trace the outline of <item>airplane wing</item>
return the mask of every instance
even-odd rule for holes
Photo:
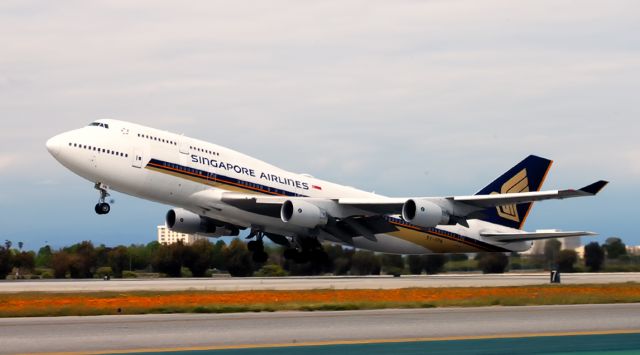
[[[485,208],[539,201],[554,199],[563,199],[576,197],[591,196],[595,195],[605,187],[609,182],[601,180],[577,190],[572,189],[529,192],[484,195],[462,196],[450,197],[447,199],[475,206]]]
[[[602,180],[576,190],[574,189],[483,195],[440,197],[397,198],[378,197],[370,198],[342,198],[336,199],[303,197],[269,196],[228,192],[218,198],[224,203],[246,211],[273,217],[279,217],[282,204],[289,200],[302,200],[318,206],[328,211],[330,215],[339,218],[344,218],[358,216],[397,215],[401,213],[403,204],[410,199],[417,200],[427,200],[448,210],[457,217],[464,218],[484,209],[494,207],[546,200],[571,198],[575,197],[592,196],[596,194],[606,186],[608,182]]]
[[[489,238],[498,242],[505,242],[528,241],[547,239],[560,238],[584,236],[593,236],[598,234],[596,233],[585,231],[565,231],[567,232],[551,230],[549,231],[523,232],[519,233],[503,233],[497,232],[485,233],[481,233],[481,236]]]
[[[602,180],[596,182],[577,190],[573,189],[529,192],[464,196],[436,197],[400,198],[378,198],[374,199],[364,198],[342,198],[337,201],[342,205],[345,205],[357,207],[361,209],[375,213],[388,214],[399,214],[404,203],[409,199],[420,200],[427,200],[442,206],[444,201],[452,202],[449,205],[453,208],[469,214],[473,212],[487,208],[508,205],[547,200],[589,196],[594,196],[606,186],[609,182]],[[457,215],[461,218],[465,215]]]

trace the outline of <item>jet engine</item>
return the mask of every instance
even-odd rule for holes
[[[402,218],[406,221],[421,227],[430,228],[438,225],[449,224],[450,220],[450,217],[448,213],[435,203],[425,200],[419,200],[410,199],[403,204],[402,211]]]
[[[176,232],[190,234],[200,234],[210,237],[231,236],[235,236],[239,234],[239,230],[234,226],[228,226],[223,223],[207,217],[204,217],[184,209],[180,208],[175,208],[167,212],[166,219],[166,224],[169,229]]]
[[[289,223],[300,227],[313,228],[326,225],[328,221],[328,213],[315,205],[306,201],[294,200],[286,200],[281,208],[281,220],[286,223]]]

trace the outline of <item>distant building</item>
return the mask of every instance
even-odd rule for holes
[[[577,249],[581,248],[581,237],[572,237],[568,238],[558,238],[561,244],[561,251],[566,249],[579,251]],[[540,240],[534,241],[532,247],[527,251],[521,254],[530,255],[544,255],[544,249],[546,242],[550,239]]]
[[[632,255],[640,255],[640,245],[636,245],[638,246],[626,246],[627,254]]]
[[[190,234],[179,233],[171,230],[164,225],[159,225],[161,226],[157,226],[157,239],[160,244],[172,244],[182,241],[186,245],[193,244],[196,240],[206,239],[206,237]]]

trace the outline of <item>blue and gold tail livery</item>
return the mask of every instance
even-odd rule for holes
[[[476,195],[484,195],[502,193],[515,193],[539,191],[541,188],[553,161],[540,157],[534,155],[530,155],[477,193]],[[531,203],[522,203],[515,205],[504,205],[493,208],[489,208],[482,212],[480,219],[493,223],[513,228],[521,229],[533,204]]]

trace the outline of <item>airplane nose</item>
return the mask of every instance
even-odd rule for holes
[[[50,153],[52,155],[55,157],[58,155],[62,146],[61,140],[59,135],[53,137],[48,140],[47,139],[46,145],[47,149]]]

